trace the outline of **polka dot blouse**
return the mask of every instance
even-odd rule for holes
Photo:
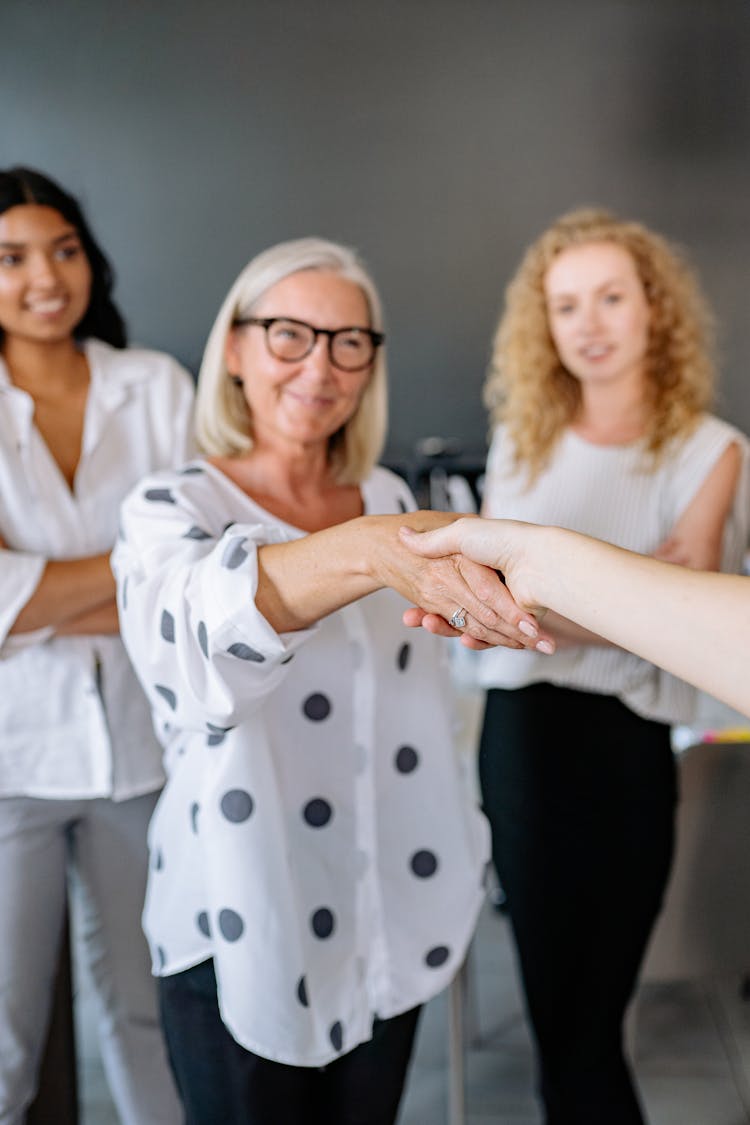
[[[195,461],[179,472],[162,473],[143,480],[122,505],[122,533],[113,557],[124,641],[148,697],[163,744],[168,778],[150,829],[151,862],[144,922],[156,974],[172,974],[214,957],[222,1019],[238,1043],[262,1056],[292,1065],[322,1065],[370,1037],[374,1017],[387,1018],[425,1001],[446,987],[465,955],[480,905],[488,845],[487,824],[464,786],[453,739],[454,717],[445,641],[401,624],[404,601],[391,590],[379,591],[326,617],[309,630],[277,635],[255,608],[258,546],[303,535],[262,509],[210,464]],[[361,487],[368,514],[406,511],[415,505],[402,479],[379,467]]]

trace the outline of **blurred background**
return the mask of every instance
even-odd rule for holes
[[[398,457],[426,435],[443,435],[470,453],[484,454],[488,426],[481,396],[491,337],[506,284],[527,242],[563,210],[585,203],[599,203],[656,227],[685,248],[700,274],[718,317],[722,380],[718,412],[750,432],[750,2],[744,0],[227,0],[3,0],[0,45],[0,163],[36,165],[79,196],[117,271],[117,295],[135,343],[166,349],[196,373],[207,333],[229,284],[251,256],[277,240],[313,234],[355,245],[369,263],[385,299],[392,395],[389,455]]]

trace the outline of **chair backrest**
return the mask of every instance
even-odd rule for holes
[[[717,742],[692,745],[678,754],[680,795],[677,816],[677,843],[674,864],[662,911],[655,926],[641,972],[641,980],[680,980],[730,973],[750,973],[750,744]]]

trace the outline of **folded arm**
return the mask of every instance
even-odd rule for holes
[[[57,632],[92,632],[96,631],[117,632],[116,627],[99,630],[88,628],[78,630],[72,627],[76,619],[85,620],[93,612],[99,613],[107,606],[112,606],[115,593],[115,583],[107,553],[68,561],[49,560],[33,593],[18,614],[9,632],[14,635],[32,632],[45,627],[51,627]]]

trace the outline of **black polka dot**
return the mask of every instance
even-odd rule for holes
[[[196,924],[201,933],[206,937],[210,937],[210,926],[208,913],[205,911],[201,911],[196,918]]]
[[[208,658],[208,638],[206,624],[202,621],[200,621],[197,628],[197,638],[201,649],[205,657]]]
[[[403,498],[399,497],[397,501],[399,509],[402,513],[406,513],[409,510]]]
[[[309,1001],[307,992],[306,979],[304,975],[299,978],[297,986],[296,993],[299,1003],[305,1008],[309,1007]]]
[[[220,806],[222,813],[227,820],[234,823],[240,823],[248,819],[253,812],[254,804],[253,799],[249,793],[242,789],[233,789],[225,792],[221,799]]]
[[[291,653],[288,655],[282,660],[280,662],[281,665],[284,665],[290,662],[293,658],[295,654]]]
[[[395,765],[398,772],[405,774],[411,773],[417,768],[419,761],[419,756],[416,750],[412,746],[404,745],[397,750],[395,757]]]
[[[224,908],[219,913],[218,919],[220,932],[225,939],[230,942],[238,941],[244,931],[244,924],[242,919],[238,913],[228,908]]]
[[[304,713],[310,720],[319,721],[326,719],[330,713],[331,709],[331,703],[327,696],[321,693],[313,693],[306,698],[303,704],[303,709]]]
[[[428,878],[434,875],[438,867],[438,861],[436,855],[430,850],[425,849],[415,852],[412,856],[410,862],[410,866],[414,874],[420,878]]]
[[[343,1026],[340,1021],[336,1021],[331,1027],[329,1033],[329,1037],[332,1045],[337,1052],[341,1052],[343,1045]]]
[[[248,558],[248,552],[244,549],[245,538],[235,537],[229,541],[224,550],[221,561],[221,565],[229,569],[236,569]]]
[[[163,947],[157,945],[156,950],[156,959],[159,966],[161,969],[165,966],[167,959],[166,953]]]
[[[203,467],[198,465],[188,465],[180,470],[181,475],[195,475],[202,474],[204,471]]]
[[[200,806],[198,802],[192,802],[190,809],[190,818],[192,830],[196,835],[198,832],[198,815],[200,810]]]
[[[326,825],[330,821],[333,814],[332,808],[328,801],[322,798],[313,798],[304,805],[303,812],[303,816],[306,823],[312,827],[318,828]]]
[[[260,663],[265,662],[266,657],[250,646],[246,644],[237,642],[232,644],[227,650],[229,654],[239,659]]]
[[[232,727],[226,728],[222,728],[209,723],[207,723],[207,727],[209,733],[207,741],[208,746],[215,746],[221,744],[224,740],[227,733],[233,729]]]
[[[210,533],[201,528],[196,525],[192,525],[184,535],[183,538],[199,541],[204,540],[211,539],[212,537]]]
[[[175,623],[173,615],[166,610],[162,612],[160,627],[160,632],[163,639],[170,643],[174,643],[175,639]]]
[[[314,935],[321,939],[326,939],[330,937],[334,931],[335,927],[335,917],[333,913],[329,908],[321,907],[314,912],[311,917],[311,925]]]
[[[154,690],[163,697],[172,710],[175,710],[177,705],[177,698],[175,692],[171,689],[163,685],[158,684],[154,685]]]
[[[408,664],[411,651],[411,644],[407,642],[401,646],[397,655],[397,665],[400,671],[404,671]]]
[[[153,488],[145,491],[144,498],[150,502],[163,502],[173,504],[176,502],[170,488]]]
[[[157,871],[162,870],[164,865],[163,854],[160,848],[157,848],[154,854],[153,863],[153,869]]]
[[[424,959],[427,966],[433,968],[441,967],[448,959],[450,955],[450,949],[446,946],[441,945],[434,947],[427,952]]]

